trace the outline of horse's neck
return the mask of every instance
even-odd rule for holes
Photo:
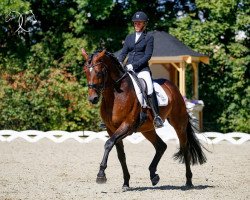
[[[106,104],[108,102],[106,101],[113,102],[117,99],[121,99],[122,95],[123,96],[125,97],[134,92],[133,85],[133,84],[129,76],[127,76],[125,77],[117,83],[115,84],[113,79],[111,80],[110,81],[109,86],[104,90],[102,96],[103,94],[103,98],[105,101]],[[123,99],[125,102],[127,98],[123,98]],[[120,77],[116,77],[117,79],[118,81]]]
[[[111,67],[109,72],[111,79],[115,81],[118,80],[123,76],[124,72],[122,72],[119,66],[116,66],[119,64],[112,62],[111,61],[110,66],[112,66],[112,69]]]
[[[103,99],[104,99],[103,103],[108,104],[112,103],[110,102],[117,103],[115,102],[117,99],[121,100],[121,97],[124,96],[123,100],[125,101],[127,100],[126,96],[130,95],[132,91],[133,92],[134,92],[133,85],[132,81],[128,75],[127,74],[124,78],[123,76],[125,72],[119,68],[121,67],[116,65],[119,65],[113,61],[110,61],[109,59],[109,63],[105,63],[108,65],[106,66],[110,66],[108,72],[108,78],[106,88],[103,92]]]
[[[107,122],[114,125],[115,124],[120,124],[125,120],[127,116],[137,116],[139,107],[138,109],[138,103],[136,103],[137,99],[134,91],[131,79],[127,76],[121,80],[119,89],[118,89],[114,87],[108,87],[110,88],[104,90],[103,92],[101,106],[101,110],[100,110],[102,118]]]

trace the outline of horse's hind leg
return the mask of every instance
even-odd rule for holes
[[[191,187],[193,187],[192,180],[192,174],[190,166],[190,164],[204,164],[207,160],[202,148],[203,148],[195,134],[195,133],[189,120],[189,118],[187,118],[186,123],[184,124],[177,123],[179,122],[179,120],[175,120],[176,123],[171,123],[174,127],[177,133],[180,143],[180,150],[174,155],[175,159],[179,159],[181,162],[185,162],[186,170],[186,186]]]
[[[187,144],[184,150],[184,156],[186,171],[186,186],[189,187],[193,187],[192,178],[193,175],[192,174],[190,164],[191,158],[191,154],[190,154],[188,145]]]
[[[123,172],[123,176],[124,180],[123,188],[128,188],[129,186],[130,175],[128,170],[126,162],[126,158],[124,150],[124,146],[122,141],[121,141],[117,143],[116,146],[118,157],[119,160],[121,164]]]
[[[192,178],[193,175],[191,169],[190,164],[191,166],[191,160],[190,145],[188,141],[188,140],[187,138],[187,142],[186,142],[180,146],[180,150],[178,151],[182,152],[183,156],[184,156],[184,160],[186,171],[186,186],[189,187],[193,187]],[[187,134],[187,132],[184,133]]]
[[[170,123],[174,128],[176,132],[179,139],[180,147],[179,151],[174,155],[174,159],[177,160],[178,160],[182,163],[185,163],[186,171],[186,186],[191,187],[193,187],[192,180],[192,174],[190,165],[191,157],[190,151],[189,148],[189,144],[187,134],[186,128],[187,130],[188,117],[185,121],[183,118],[182,122],[179,122],[181,121],[175,118],[171,118],[170,121]]]
[[[160,137],[156,134],[155,130],[151,130],[153,131],[143,132],[142,133],[145,137],[147,139],[152,143],[156,151],[155,155],[149,167],[150,174],[150,178],[153,186],[157,184],[158,183],[160,179],[158,174],[156,174],[158,164],[167,147],[167,146]]]

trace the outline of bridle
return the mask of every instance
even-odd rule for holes
[[[91,82],[90,81],[87,85],[89,89],[94,89],[97,93],[101,93],[104,90],[106,81],[105,79],[101,84],[96,84]],[[87,66],[88,70],[89,68],[90,74],[91,72],[94,68],[94,67],[98,65],[103,64],[102,62],[97,62],[99,63],[91,64],[93,65],[89,64],[85,65],[86,68]],[[102,79],[106,77],[108,77],[104,75],[107,73],[106,65],[104,62],[104,69],[103,67],[102,72],[101,74],[102,78]],[[103,72],[103,69],[105,70],[105,72]]]
[[[92,64],[88,64],[84,65],[90,70],[90,73],[92,69],[93,70],[95,66],[99,65],[103,65],[104,66],[102,70],[101,70],[102,72],[101,74],[102,78],[103,81],[101,82],[103,83],[97,84],[91,82],[87,84],[87,85],[89,89],[94,89],[98,94],[99,92],[99,94],[103,92],[103,91],[106,87],[106,83],[108,76],[107,77],[108,69],[107,71],[108,66],[103,62],[102,63],[101,61],[96,63],[91,65]],[[125,77],[128,73],[126,70],[123,75],[117,80],[111,80],[113,81],[115,86],[117,86],[124,77],[125,79]],[[89,61],[88,63],[90,63]]]

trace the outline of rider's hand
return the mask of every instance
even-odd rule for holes
[[[127,72],[128,71],[133,71],[133,67],[132,64],[130,64],[126,65]]]

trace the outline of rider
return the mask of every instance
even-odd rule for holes
[[[133,15],[132,19],[134,26],[135,32],[131,34],[127,35],[121,53],[118,58],[119,62],[122,64],[128,54],[128,59],[126,65],[126,69],[129,71],[133,71],[137,74],[138,78],[142,78],[146,81],[147,89],[148,101],[153,112],[154,116],[154,123],[155,127],[159,128],[163,126],[163,121],[159,115],[159,111],[158,104],[155,92],[153,86],[150,69],[148,63],[152,55],[153,51],[154,40],[153,36],[146,33],[145,31],[148,19],[147,15],[143,12],[139,11]]]

